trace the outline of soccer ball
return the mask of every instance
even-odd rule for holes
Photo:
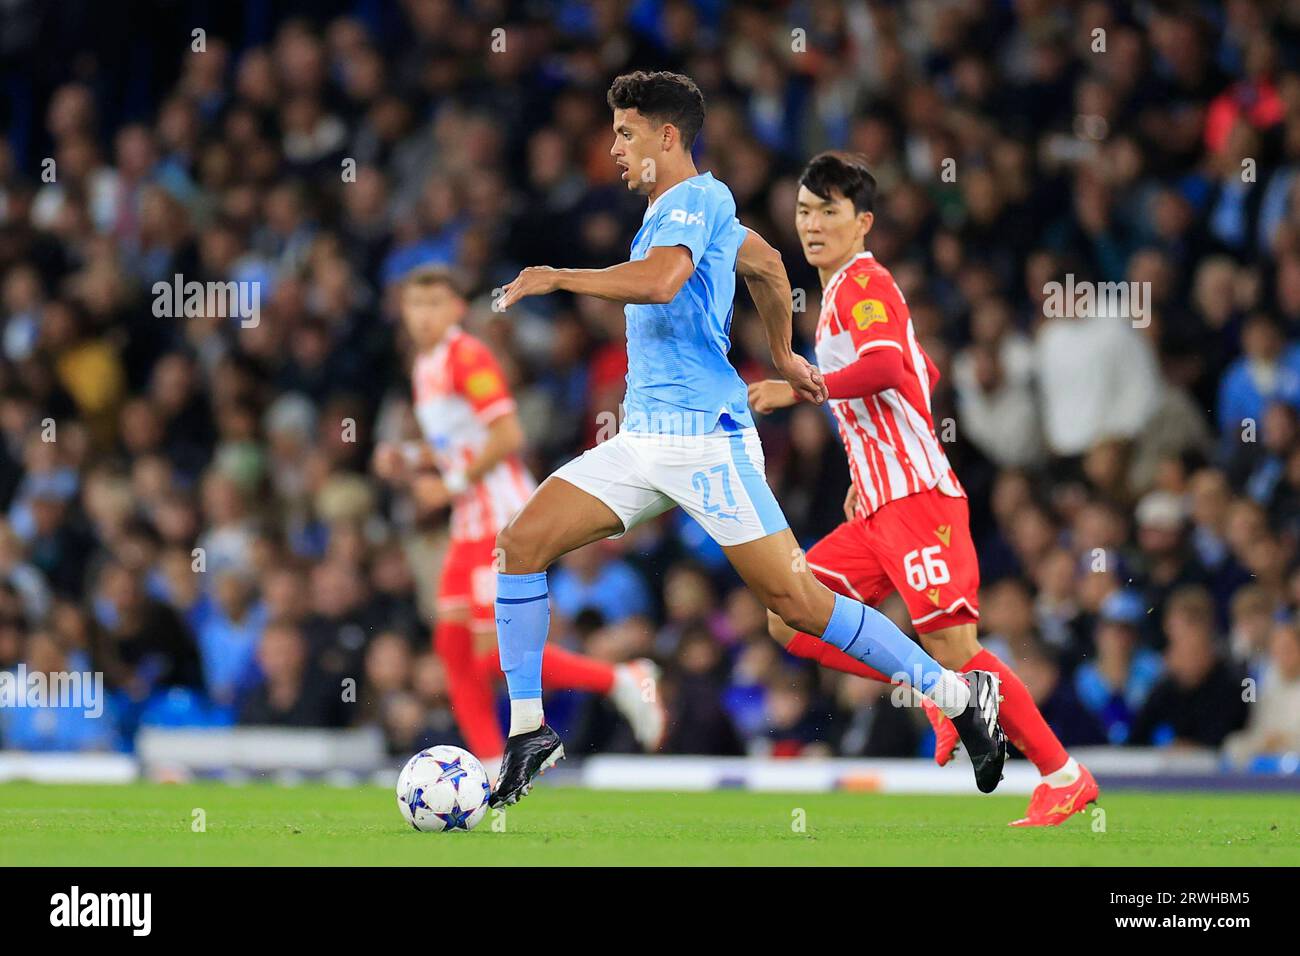
[[[491,785],[486,771],[478,759],[467,751],[454,746],[440,745],[419,752],[409,760],[399,775],[396,788],[398,807],[404,819],[417,830],[431,832],[470,831],[481,821],[487,811]]]

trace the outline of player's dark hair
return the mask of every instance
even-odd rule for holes
[[[873,212],[877,191],[877,182],[869,170],[864,156],[840,151],[825,151],[816,156],[805,166],[798,183],[822,199],[832,199],[835,193],[853,202],[855,213]]]
[[[705,110],[703,94],[693,80],[684,75],[665,71],[653,72],[638,71],[616,77],[608,91],[607,102],[611,109],[635,109],[644,116],[660,124],[669,123],[678,129],[684,149],[690,150],[703,125]]]

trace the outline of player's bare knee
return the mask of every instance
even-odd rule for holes
[[[518,574],[534,573],[546,570],[550,562],[543,536],[531,531],[525,523],[521,528],[516,519],[507,524],[496,536],[496,565],[499,572]]]
[[[817,606],[811,595],[797,591],[772,595],[769,599],[768,605],[769,611],[776,615],[786,626],[796,632],[820,633],[826,623],[824,619],[818,621]]]
[[[794,626],[789,623],[790,617],[796,614],[794,596],[787,592],[769,591],[761,595],[763,602],[769,613],[769,621],[773,615],[787,626]]]

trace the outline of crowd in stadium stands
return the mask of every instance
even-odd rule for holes
[[[0,151],[0,669],[102,671],[112,696],[101,720],[62,709],[0,709],[0,746],[29,749],[127,749],[143,724],[382,725],[394,754],[457,738],[440,661],[430,652],[430,586],[439,568],[447,521],[376,482],[368,466],[375,441],[413,437],[405,340],[393,316],[393,284],[417,264],[450,264],[472,289],[471,329],[491,344],[511,379],[538,478],[593,442],[618,409],[626,366],[619,305],[555,295],[496,314],[491,293],[525,265],[603,266],[624,260],[643,211],[609,159],[608,80],[631,68],[682,70],[698,80],[710,107],[696,158],[734,191],[741,220],[781,248],[796,291],[797,344],[808,353],[820,292],[794,234],[793,199],[802,162],[830,146],[864,153],[882,186],[870,246],[905,291],[920,342],[941,369],[934,419],[969,497],[982,570],[981,639],[1015,665],[1064,743],[1216,748],[1240,766],[1300,747],[1300,18],[1288,3],[1047,2],[845,2],[336,0],[158,5],[129,26],[104,4],[15,2],[0,11],[6,137]],[[924,755],[929,731],[917,709],[891,706],[891,688],[802,666],[767,636],[765,614],[698,526],[674,511],[657,522],[567,556],[552,572],[552,640],[613,661],[648,655],[665,665],[670,753]],[[802,405],[761,422],[770,480],[800,540],[807,546],[839,523],[848,465],[827,410]],[[574,753],[636,749],[628,730],[603,701],[575,694],[547,700],[547,714]],[[257,315],[179,314],[153,284],[183,281],[257,283]],[[1150,298],[1140,316],[1052,308],[1049,288],[1072,282],[1132,282]],[[748,380],[770,375],[763,331],[742,291],[733,326],[734,362]],[[884,608],[907,629],[897,598]]]

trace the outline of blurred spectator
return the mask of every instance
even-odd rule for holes
[[[1130,327],[1127,317],[1101,314],[1047,319],[1038,330],[1034,370],[1043,394],[1043,419],[1048,446],[1056,456],[1078,456],[1105,438],[1131,439],[1141,431],[1156,407],[1158,374],[1149,344]]]
[[[572,620],[584,610],[596,610],[606,622],[616,623],[632,616],[644,616],[651,611],[650,597],[644,582],[627,562],[617,557],[617,545],[599,542],[569,553],[561,560],[560,565],[551,575],[549,585],[554,609]]]
[[[1292,753],[1300,751],[1300,631],[1293,622],[1282,622],[1273,627],[1270,642],[1270,668],[1266,682],[1260,689],[1258,699],[1251,704],[1248,723],[1245,729],[1230,736],[1225,743],[1229,760],[1242,765],[1253,757],[1268,753]]]
[[[1225,473],[1220,469],[1204,468],[1193,473],[1188,485],[1192,526],[1190,542],[1198,561],[1211,575],[1211,585],[1217,604],[1224,605],[1236,589],[1246,582],[1248,575],[1235,559],[1228,537],[1228,518],[1233,499],[1231,487]]]
[[[77,678],[82,681],[79,700],[49,698],[37,706],[0,707],[0,744],[8,748],[31,751],[102,751],[118,749],[123,744],[113,704],[93,688],[92,673],[77,671]],[[36,631],[27,636],[27,656],[24,661],[27,679],[44,677],[52,694],[58,680],[74,669],[55,635],[47,631]],[[18,684],[18,694],[27,694],[27,686]],[[16,681],[16,675],[10,673],[9,678]]]
[[[725,685],[725,662],[718,644],[704,631],[695,630],[684,633],[677,646],[675,658],[676,666],[666,681],[665,693],[670,715],[669,727],[663,750],[667,753],[685,753],[723,755],[737,755],[744,752],[743,745],[722,702]],[[763,645],[775,648],[774,642],[766,640]]]
[[[102,636],[96,651],[96,665],[104,671],[109,685],[125,693],[130,700],[139,704],[158,691],[173,687],[203,688],[202,666],[192,635],[173,609],[147,596],[138,573],[119,563],[109,562],[99,573],[95,609]]]
[[[240,706],[239,721],[244,724],[298,727],[342,725],[343,688],[313,669],[308,656],[308,645],[299,628],[291,624],[273,623],[264,630],[256,658],[262,679],[247,692]]]
[[[1284,403],[1274,402],[1265,407],[1259,442],[1246,445],[1236,459],[1242,475],[1245,493],[1267,510],[1270,515],[1285,520],[1285,514],[1279,514],[1280,496],[1283,490],[1287,455],[1300,444],[1300,431],[1296,409]]]
[[[1300,343],[1288,345],[1278,324],[1266,314],[1256,313],[1246,323],[1241,332],[1242,355],[1226,369],[1219,388],[1218,425],[1228,449],[1243,440],[1243,430],[1255,431],[1259,428],[1267,403],[1275,399],[1294,405],[1300,405]]]
[[[464,746],[449,708],[445,707],[432,711],[421,698],[411,693],[402,692],[386,702],[383,711],[382,723],[389,746],[389,753],[394,756],[404,756],[430,746],[443,744],[455,746]]]
[[[378,634],[366,651],[363,691],[358,710],[360,720],[366,722],[376,722],[390,702],[399,697],[407,690],[412,670],[413,648],[402,635],[392,632]]]
[[[1159,620],[1168,596],[1178,589],[1190,585],[1202,586],[1208,583],[1209,576],[1186,541],[1186,510],[1182,497],[1166,490],[1153,490],[1139,501],[1135,512],[1138,552],[1135,559],[1137,581],[1149,606],[1154,609],[1153,623]],[[1164,635],[1148,629],[1147,636],[1160,646]]]
[[[923,738],[922,727],[918,720],[919,708],[900,706],[895,701],[906,699],[898,689],[876,681],[846,678],[838,682],[837,705],[848,716],[842,723],[836,744],[837,752],[844,756],[892,758],[917,756]]]
[[[1165,657],[1166,674],[1156,685],[1131,726],[1130,743],[1188,748],[1220,746],[1229,733],[1239,729],[1245,724],[1247,714],[1242,673],[1216,646],[1213,604],[1209,596],[1202,588],[1186,587],[1171,596],[1164,614],[1164,627],[1167,638]]]
[[[1085,616],[1077,595],[1077,561],[1068,549],[1060,547],[1050,550],[1035,570],[1034,577],[1038,592],[1035,602],[1035,617],[1038,630],[1044,642],[1071,663],[1084,655],[1087,645],[1087,638],[1084,628]]]
[[[257,679],[255,660],[259,641],[266,623],[265,607],[256,602],[253,583],[248,572],[242,569],[230,568],[217,572],[213,606],[196,627],[198,645],[204,671],[206,689],[214,703],[232,706]]]
[[[389,743],[390,754],[405,755],[436,744],[464,745],[454,721],[447,695],[445,673],[440,660],[430,652],[415,658],[411,676],[411,690],[394,691],[381,705],[381,723]]]
[[[778,673],[769,685],[765,699],[765,714],[766,736],[770,755],[776,757],[828,755],[832,716],[818,704],[806,675],[801,671],[786,670]]]
[[[665,576],[664,586],[665,624],[656,637],[656,647],[661,655],[674,654],[685,630],[700,626],[712,634],[721,630],[722,622],[715,617],[717,605],[715,589],[707,574],[697,565],[682,563],[672,567]]]
[[[1036,649],[1038,639],[1035,629],[1033,602],[1027,586],[1019,580],[1007,578],[981,590],[981,641],[1000,657],[1013,660]]]
[[[989,460],[1003,467],[1025,467],[1040,463],[1044,456],[1038,401],[1034,388],[1032,360],[1027,344],[1022,342],[1005,342],[1000,345],[981,341],[958,356],[954,369],[961,429]]]
[[[1256,585],[1246,585],[1237,590],[1232,596],[1230,616],[1229,646],[1232,657],[1243,668],[1249,676],[1257,681],[1261,679],[1268,665],[1275,607],[1266,590]]]
[[[30,620],[39,621],[44,620],[49,610],[51,598],[46,580],[39,570],[25,560],[25,549],[21,541],[6,523],[0,522],[0,579],[12,586],[22,596],[24,613]]]
[[[843,490],[847,490],[850,480],[846,456],[826,410],[802,404],[792,410],[789,427],[789,447],[768,466],[769,479],[791,526],[801,529],[804,539],[809,545],[829,533],[843,520]]]
[[[1072,683],[1068,680],[1058,660],[1048,650],[1032,645],[1025,648],[1017,659],[1016,668],[1039,709],[1064,746],[1068,748],[1094,746],[1107,742],[1104,730],[1099,720],[1081,701]]]
[[[1094,639],[1096,658],[1082,663],[1075,672],[1074,685],[1079,700],[1103,729],[1108,742],[1118,745],[1128,740],[1135,717],[1141,710],[1163,672],[1163,662],[1157,653],[1141,645],[1139,628],[1148,614],[1144,601],[1136,591],[1116,590],[1103,601],[1099,612]]]

